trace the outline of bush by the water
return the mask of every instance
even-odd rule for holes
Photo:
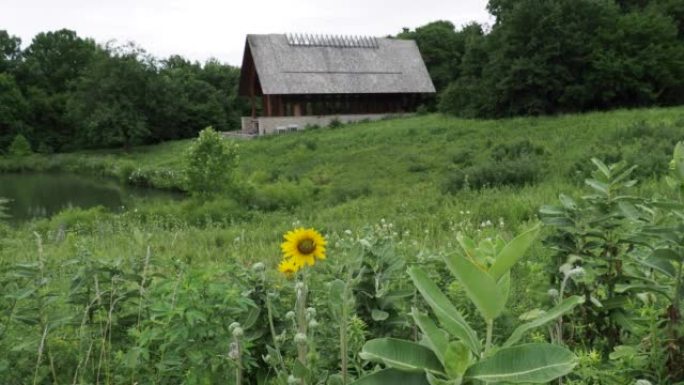
[[[214,194],[236,189],[235,171],[238,160],[238,148],[236,143],[225,139],[210,126],[200,132],[199,136],[189,147],[185,156],[185,171],[187,179],[187,190],[194,194]]]
[[[7,150],[8,155],[16,157],[21,157],[31,155],[33,152],[30,144],[24,135],[18,133],[14,138]]]

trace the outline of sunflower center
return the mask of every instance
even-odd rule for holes
[[[301,241],[300,241],[297,246],[298,251],[303,254],[310,254],[314,251],[315,247],[315,242],[311,239],[305,239]]]

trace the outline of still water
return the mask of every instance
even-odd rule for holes
[[[150,199],[179,199],[178,194],[158,190],[125,186],[113,180],[88,177],[79,175],[62,173],[25,173],[21,174],[0,174],[0,197],[9,199],[7,214],[11,216],[10,221],[17,222],[35,218],[48,217],[66,208],[72,207],[87,208],[102,206],[112,211],[121,212],[131,207],[135,201],[141,198]]]

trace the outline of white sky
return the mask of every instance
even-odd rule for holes
[[[122,44],[132,40],[156,57],[166,57],[172,54],[179,54],[193,60],[203,61],[211,57],[236,66],[241,65],[245,34],[251,33],[275,33],[296,32],[383,36],[400,32],[402,27],[414,28],[435,20],[448,20],[459,26],[471,21],[490,23],[494,22],[485,9],[487,0],[259,0],[11,0],[0,0],[0,28],[20,37],[25,48],[36,33],[65,28],[75,30],[80,36],[94,38],[99,44],[114,40]]]

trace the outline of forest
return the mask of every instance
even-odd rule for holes
[[[437,111],[467,118],[497,118],[514,116],[570,113],[628,107],[668,106],[684,103],[684,3],[678,0],[638,0],[624,1],[602,0],[491,0],[487,8],[495,18],[493,25],[469,24],[456,28],[450,21],[437,21],[387,37],[415,39],[439,94],[421,110]],[[70,30],[39,33],[23,48],[20,39],[0,29],[0,151],[5,151],[17,133],[27,138],[33,151],[47,153],[93,148],[123,147],[193,137],[204,127],[211,126],[220,131],[239,129],[239,116],[247,113],[246,102],[236,95],[239,69],[212,59],[204,63],[192,62],[180,56],[155,58],[133,43],[121,45],[99,44]]]

